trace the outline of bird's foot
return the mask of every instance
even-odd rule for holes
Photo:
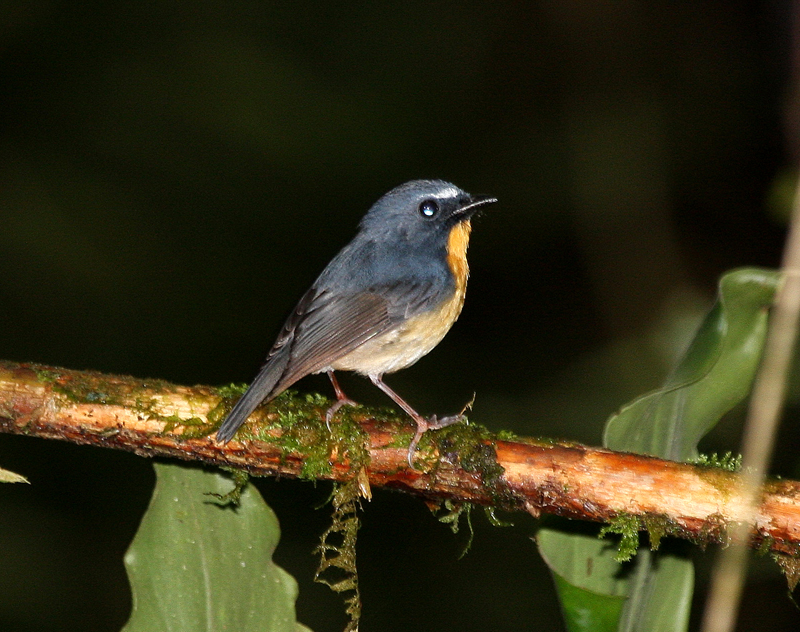
[[[462,414],[458,414],[445,417],[439,419],[434,415],[426,419],[421,417],[415,420],[417,424],[417,430],[409,446],[408,455],[408,460],[409,466],[413,468],[413,458],[418,444],[422,436],[427,430],[435,429],[439,429],[461,422],[467,418]]]
[[[344,406],[358,406],[357,402],[354,401],[347,398],[339,399],[331,406],[327,409],[325,416],[326,424],[328,431],[331,431],[331,423],[335,414]]]
[[[427,429],[440,429],[463,421],[467,418],[462,414],[456,414],[438,419],[435,415],[426,420],[427,422]]]

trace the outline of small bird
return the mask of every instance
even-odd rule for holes
[[[408,451],[408,464],[413,467],[413,456],[420,438],[429,429],[439,429],[464,419],[462,415],[424,418],[382,380],[384,375],[410,366],[431,351],[445,336],[462,311],[469,271],[466,256],[471,229],[470,219],[478,209],[497,201],[495,197],[471,195],[450,183],[438,180],[414,180],[394,188],[378,200],[361,220],[357,235],[332,260],[301,299],[285,323],[258,375],[231,411],[217,432],[217,441],[227,443],[260,403],[270,401],[305,375],[324,372],[329,376],[338,401],[326,413],[327,426],[342,405],[355,405],[341,389],[333,371],[348,370],[366,376],[416,422],[417,429]]]

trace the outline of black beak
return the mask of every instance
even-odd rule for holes
[[[483,206],[497,202],[497,198],[486,195],[470,195],[462,200],[462,206],[453,214],[460,220],[468,219],[478,211]]]

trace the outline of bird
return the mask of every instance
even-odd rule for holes
[[[327,373],[338,400],[326,412],[328,428],[336,412],[344,405],[354,405],[340,387],[334,371],[351,371],[366,377],[414,420],[417,429],[408,449],[408,462],[411,468],[418,443],[426,430],[442,428],[462,420],[464,415],[423,417],[385,383],[382,376],[409,367],[431,351],[441,341],[462,312],[469,272],[466,256],[474,213],[498,200],[488,195],[471,195],[451,183],[440,180],[413,180],[394,188],[380,198],[362,218],[356,236],[330,262],[289,315],[257,376],[228,414],[216,433],[217,442],[228,443],[257,406],[274,398],[297,381],[310,374]]]

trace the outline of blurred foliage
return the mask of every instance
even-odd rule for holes
[[[222,2],[70,2],[9,0],[0,17],[0,357],[197,383],[224,384],[251,380],[286,313],[332,255],[350,238],[363,211],[387,189],[413,177],[442,177],[476,193],[494,193],[502,202],[476,221],[470,255],[472,274],[464,315],[436,352],[388,381],[425,412],[455,412],[477,391],[474,419],[492,428],[599,443],[603,420],[625,401],[660,384],[708,306],[720,272],[743,265],[777,266],[784,227],[765,210],[773,181],[789,162],[782,139],[789,70],[789,4],[697,3],[371,3],[366,4]],[[0,436],[0,466],[27,476],[32,485],[1,485],[0,544],[6,552],[0,582],[0,629],[14,632],[119,630],[131,611],[122,558],[146,506],[153,480],[148,464],[133,456]],[[531,521],[500,532],[478,524],[471,553],[456,563],[461,543],[412,500],[379,492],[364,517],[358,552],[363,597],[378,629],[517,629],[535,619],[541,629],[559,629],[560,617],[544,566],[521,561]],[[339,602],[311,581],[315,565],[310,553],[327,525],[312,509],[328,491],[285,481],[261,484],[285,529],[275,557],[301,584],[297,617],[314,629],[328,629]],[[781,629],[790,607],[758,595],[783,591],[777,572],[756,573],[745,607],[763,629]],[[776,472],[797,475],[799,433],[790,410],[780,438]],[[701,451],[738,451],[738,420],[734,413],[714,430]],[[344,376],[347,393],[368,404],[387,404],[371,385]],[[472,605],[467,614],[441,607],[444,587]],[[298,388],[328,392],[326,381],[308,378]]]

